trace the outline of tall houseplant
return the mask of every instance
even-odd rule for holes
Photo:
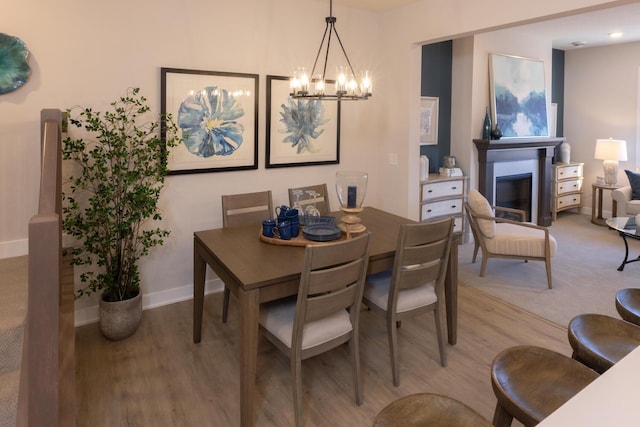
[[[75,167],[69,178],[69,184],[63,193],[63,230],[78,240],[79,244],[74,249],[74,265],[88,266],[80,277],[83,287],[76,291],[76,298],[96,292],[101,293],[101,303],[121,301],[140,296],[140,280],[138,260],[149,253],[150,248],[162,244],[169,231],[164,229],[149,227],[147,223],[161,220],[158,201],[167,171],[167,148],[178,144],[176,126],[171,117],[152,116],[146,98],[140,94],[139,88],[128,89],[126,95],[111,103],[111,109],[102,113],[86,107],[77,107],[68,111],[70,125],[84,130],[78,139],[67,137],[63,144],[63,159],[73,161]],[[164,141],[160,135],[160,126],[165,126],[167,136]]]

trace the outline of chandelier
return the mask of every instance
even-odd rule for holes
[[[367,100],[371,95],[371,80],[369,72],[365,71],[357,78],[341,40],[335,27],[336,19],[332,13],[332,0],[330,0],[330,16],[325,18],[326,26],[310,76],[304,67],[297,68],[290,80],[291,97],[298,99],[331,100]],[[332,36],[334,33],[348,66],[341,66],[337,68],[335,81],[326,80],[326,72]],[[324,61],[321,74],[315,74],[319,59],[326,41],[326,47],[324,51]],[[326,83],[335,83],[335,93],[326,93]]]

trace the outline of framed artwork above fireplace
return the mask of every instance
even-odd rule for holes
[[[544,66],[544,62],[539,60],[515,56],[491,53],[490,58],[490,89],[493,117],[493,123],[497,123],[502,133],[502,138],[516,138],[549,137]]]

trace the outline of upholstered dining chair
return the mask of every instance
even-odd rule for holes
[[[224,228],[241,226],[253,224],[260,225],[264,219],[271,218],[274,214],[271,190],[265,191],[221,196],[222,203],[223,225]],[[230,293],[229,288],[225,285],[223,299],[223,309],[222,319],[225,324],[227,320]],[[259,230],[257,227],[256,234]]]
[[[355,238],[319,245],[307,245],[305,249],[305,259],[298,291],[297,300],[281,300],[261,305],[259,320],[261,333],[279,349],[289,356],[293,389],[295,421],[296,426],[302,425],[302,392],[301,361],[337,347],[344,343],[349,342],[354,380],[356,404],[361,405],[363,400],[359,351],[359,328],[360,308],[364,282],[367,270],[370,234],[365,233]]]
[[[400,382],[398,356],[397,327],[402,320],[430,311],[434,312],[437,337],[442,367],[446,365],[446,353],[441,318],[443,303],[443,286],[453,233],[453,217],[440,220],[416,224],[404,224],[400,229],[393,269],[367,276],[363,299],[365,304],[373,310],[385,314],[386,318],[393,380],[394,385],[398,386]]]
[[[312,205],[315,201],[315,206],[319,211],[321,215],[326,216],[330,212],[331,212],[328,195],[327,184],[319,184],[310,186],[293,188],[288,189],[289,200],[290,206],[294,206],[296,199],[295,191],[297,190],[301,191],[297,202],[303,209],[307,206]],[[317,193],[317,197],[315,198],[308,193],[308,191],[314,191]]]
[[[495,206],[491,206],[485,197],[473,188],[468,195],[468,200],[465,205],[475,244],[472,261],[474,264],[477,257],[478,249],[482,248],[482,262],[479,276],[483,277],[486,269],[487,259],[494,258],[523,259],[526,263],[529,260],[536,260],[545,262],[548,288],[552,288],[551,258],[555,255],[557,248],[557,241],[549,232],[548,228],[524,221],[525,213],[521,210]],[[497,211],[521,217],[521,221],[496,216]]]

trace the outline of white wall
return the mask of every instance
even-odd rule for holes
[[[639,136],[637,131],[639,91],[638,82],[640,67],[640,43],[626,43],[607,47],[598,47],[568,51],[565,55],[565,90],[564,133],[571,148],[571,160],[585,163],[585,190],[583,194],[585,206],[592,206],[591,183],[596,182],[596,176],[603,176],[602,161],[594,159],[595,139],[611,137],[627,141],[628,161],[619,163],[618,183],[625,185],[629,184],[623,169],[633,169],[640,165],[636,161],[638,150]],[[611,205],[610,190],[603,193],[603,208],[606,217],[610,215]]]
[[[420,74],[420,42],[445,40],[481,30],[589,6],[621,3],[593,0],[541,0],[513,6],[510,0],[489,0],[484,2],[423,0],[397,10],[379,14],[334,5],[338,28],[355,67],[370,67],[374,74],[374,95],[370,101],[343,105],[340,165],[264,170],[265,74],[287,75],[294,66],[310,63],[315,55],[328,9],[326,0],[150,1],[115,1],[98,3],[75,0],[48,2],[33,0],[4,0],[0,23],[3,32],[20,37],[31,51],[32,76],[24,87],[0,97],[0,257],[26,253],[27,222],[35,214],[39,172],[39,115],[42,108],[67,108],[79,104],[101,109],[131,86],[138,86],[156,109],[160,108],[160,67],[168,67],[255,73],[260,75],[259,169],[254,171],[201,174],[169,177],[161,199],[165,226],[173,231],[168,241],[141,263],[143,289],[147,306],[168,300],[188,297],[192,279],[192,231],[221,226],[220,195],[272,188],[276,205],[287,201],[286,190],[292,184],[303,185],[326,181],[331,188],[336,170],[361,168],[370,172],[370,189],[365,203],[417,219],[418,146],[417,139]],[[486,102],[474,101],[466,133],[474,133]],[[95,300],[78,300],[77,308],[93,307]],[[398,154],[398,165],[389,165],[388,153]]]

